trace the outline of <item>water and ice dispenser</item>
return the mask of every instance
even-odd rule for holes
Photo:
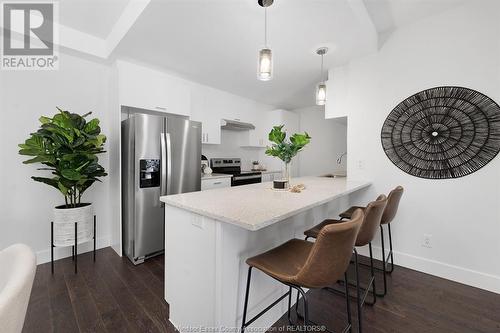
[[[159,187],[160,185],[160,159],[141,159],[140,162],[140,188],[144,188]]]

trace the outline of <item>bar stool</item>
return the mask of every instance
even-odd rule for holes
[[[364,215],[361,210],[354,212],[350,221],[325,227],[318,234],[317,241],[313,243],[303,240],[293,239],[275,248],[246,260],[249,265],[241,330],[243,333],[246,327],[251,324],[283,299],[288,296],[288,320],[292,324],[290,313],[292,289],[296,290],[302,297],[304,304],[304,324],[306,328],[311,323],[316,324],[309,319],[307,295],[302,288],[323,288],[337,282],[343,274],[347,283],[347,271],[357,235],[362,223]],[[283,295],[250,320],[246,319],[252,268],[255,268],[289,287],[288,292]],[[342,332],[349,332],[351,328],[351,317],[349,296],[346,300],[348,323]],[[348,286],[346,282],[346,292],[348,295]]]
[[[358,322],[359,332],[362,332],[362,318],[361,309],[370,291],[370,287],[373,298],[372,302],[366,302],[367,304],[372,305],[376,303],[376,290],[374,270],[372,248],[372,244],[371,243],[375,235],[377,228],[380,226],[382,215],[387,204],[387,197],[383,194],[378,197],[376,201],[370,202],[364,210],[364,218],[359,232],[356,239],[355,247],[357,247],[369,245],[371,274],[370,280],[366,288],[360,288],[359,275],[358,254],[356,248],[353,249],[355,256],[356,287],[358,291],[357,299],[358,317]],[[309,238],[317,238],[323,229],[331,225],[339,225],[343,224],[343,220],[327,219],[312,228],[305,231],[306,240]],[[359,288],[364,289],[364,293],[362,297],[359,296]],[[328,288],[329,290],[338,291],[338,290],[332,288]],[[357,209],[356,212],[361,211],[361,209]],[[349,297],[347,293],[345,297]],[[347,279],[345,284],[348,284]]]
[[[381,236],[382,258],[382,269],[375,267],[376,270],[383,272],[384,288],[383,294],[377,294],[377,296],[382,297],[387,294],[387,281],[386,274],[391,274],[394,269],[393,250],[391,228],[391,223],[395,217],[398,210],[399,204],[404,191],[403,186],[398,186],[389,193],[387,200],[387,205],[382,216],[380,228]],[[366,207],[353,206],[339,215],[342,219],[346,218],[349,219],[354,211],[361,208],[364,211]],[[385,254],[384,225],[387,225],[388,229],[390,251],[386,258]],[[390,269],[386,270],[389,263],[390,258]]]

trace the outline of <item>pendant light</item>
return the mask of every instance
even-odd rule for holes
[[[259,50],[258,59],[258,65],[257,78],[262,81],[268,81],[272,79],[272,69],[273,65],[272,56],[272,50],[268,47],[267,42],[267,8],[273,4],[274,0],[258,0],[259,5],[264,8],[264,47]]]
[[[326,47],[322,47],[318,49],[317,49],[316,53],[321,56],[321,63],[320,82],[317,84],[316,89],[316,105],[325,105],[327,99],[326,94],[326,85],[324,79],[323,81],[323,77],[324,55],[328,52],[328,48]]]

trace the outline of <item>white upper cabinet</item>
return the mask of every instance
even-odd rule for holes
[[[349,110],[349,76],[348,67],[344,66],[345,67],[338,67],[329,71],[329,76],[331,79],[326,82],[327,90],[327,100],[325,106],[325,118],[328,119],[343,117],[349,116],[345,110]]]
[[[264,148],[267,144],[267,138],[270,127],[264,116],[252,122],[256,128],[248,131],[248,143],[242,146],[260,148]]]
[[[256,128],[253,130],[249,130],[247,134],[246,134],[248,138],[242,146],[242,147],[257,148],[265,148],[271,144],[268,139],[269,133],[274,126],[284,125],[284,128],[289,136],[299,131],[299,117],[295,112],[279,109],[266,112],[263,116],[257,118],[250,122],[254,124]]]
[[[192,89],[192,108],[191,119],[202,123],[202,143],[207,144],[221,144],[221,120],[224,116],[223,111],[223,105],[221,105],[220,98],[214,94],[213,90],[196,86]]]
[[[149,68],[122,61],[117,62],[119,82],[119,103],[123,105],[141,108],[179,115],[190,116],[191,112],[191,103],[190,88],[188,84],[183,80]]]

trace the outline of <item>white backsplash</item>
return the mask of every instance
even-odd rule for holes
[[[252,165],[252,161],[259,160],[259,155],[263,153],[263,149],[241,148],[242,142],[245,136],[243,132],[225,130],[221,130],[221,144],[216,145],[206,144],[202,144],[202,154],[206,156],[208,159],[215,158],[241,158],[242,164],[242,170],[250,170]]]

